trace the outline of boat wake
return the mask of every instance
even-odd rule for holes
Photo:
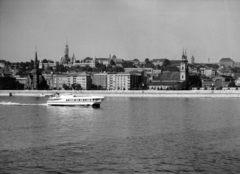
[[[45,103],[38,104],[24,103],[9,102],[0,102],[0,105],[5,105],[20,106],[47,106],[47,104]]]

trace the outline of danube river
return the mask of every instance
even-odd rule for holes
[[[107,97],[99,109],[79,107],[55,107],[45,105],[47,98],[33,97],[0,97],[0,173],[23,174],[43,174],[48,173],[52,174],[91,173],[180,173],[209,173],[213,174],[228,173],[240,173],[240,115],[239,98],[155,98]]]

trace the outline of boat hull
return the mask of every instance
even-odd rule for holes
[[[77,103],[72,102],[74,103],[59,102],[53,102],[55,103],[51,102],[46,103],[51,106],[91,106],[100,105],[101,103],[102,102],[88,103],[78,103],[76,102]]]

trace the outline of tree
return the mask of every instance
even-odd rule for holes
[[[34,62],[35,61],[31,60],[30,65],[31,65],[31,69],[34,69]]]
[[[68,85],[65,84],[65,83],[61,86],[65,89],[63,90],[68,90],[69,89]]]
[[[202,82],[201,78],[197,75],[193,75],[195,76],[189,76],[189,86],[192,87],[201,87],[202,86]]]
[[[240,67],[235,67],[231,69],[233,73],[240,73]]]
[[[145,67],[150,68],[156,69],[154,68],[156,68],[154,64],[148,59],[150,58],[146,58],[145,61]]]
[[[177,86],[178,91],[179,90],[188,90],[189,88],[189,83],[187,81],[185,81],[181,83]]]
[[[231,81],[228,85],[228,87],[236,87],[235,83],[232,79]]]
[[[8,61],[6,61],[6,65],[9,66],[12,64]]]
[[[160,65],[156,65],[156,69],[161,69],[161,66]]]
[[[21,62],[20,65],[20,70],[22,71],[26,71],[26,64],[23,62]]]
[[[57,64],[55,71],[58,72],[66,72],[66,68],[61,64]]]
[[[149,64],[150,63],[149,58],[146,58],[145,61],[146,64]]]
[[[128,61],[124,61],[122,64],[123,68],[135,68],[136,66],[132,63],[134,62]]]
[[[47,90],[49,87],[44,77],[42,75],[40,76],[39,77],[39,89],[42,90]]]
[[[115,66],[117,64],[112,60],[111,59],[110,64],[111,66]]]
[[[82,88],[80,84],[76,83],[75,83],[71,85],[72,89],[77,90],[82,90]]]
[[[51,71],[53,71],[53,67],[49,66],[46,68],[46,70]]]
[[[9,77],[0,77],[0,90],[22,90],[24,89],[24,85],[18,82],[18,80],[17,82],[15,78]]]
[[[91,90],[96,90],[97,89],[97,85],[93,84],[91,86]]]
[[[124,72],[124,69],[121,67],[117,66],[113,68],[113,71],[116,72]]]
[[[113,69],[111,65],[110,64],[106,67],[106,71],[109,72],[113,72]]]
[[[179,67],[178,69],[175,65],[172,65],[168,66],[162,67],[162,70],[165,71],[171,71],[176,72],[177,71],[178,73],[179,69]]]
[[[92,71],[92,68],[88,65],[85,66],[87,72],[88,70],[89,72]]]
[[[80,84],[76,84],[75,86],[75,90],[82,90],[82,88]]]
[[[167,59],[166,58],[163,62],[162,67],[165,67],[170,65],[172,63]]]
[[[149,63],[145,65],[145,67],[150,68],[156,69],[155,65],[151,62],[149,62]]]
[[[44,60],[43,58],[42,63],[48,63],[48,62],[45,58]]]

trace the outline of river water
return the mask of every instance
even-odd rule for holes
[[[79,107],[55,107],[45,105],[47,98],[33,97],[0,97],[0,173],[27,174],[41,174],[102,173],[212,173],[240,173],[240,115],[239,98],[150,98],[112,97],[106,98],[99,109]]]

